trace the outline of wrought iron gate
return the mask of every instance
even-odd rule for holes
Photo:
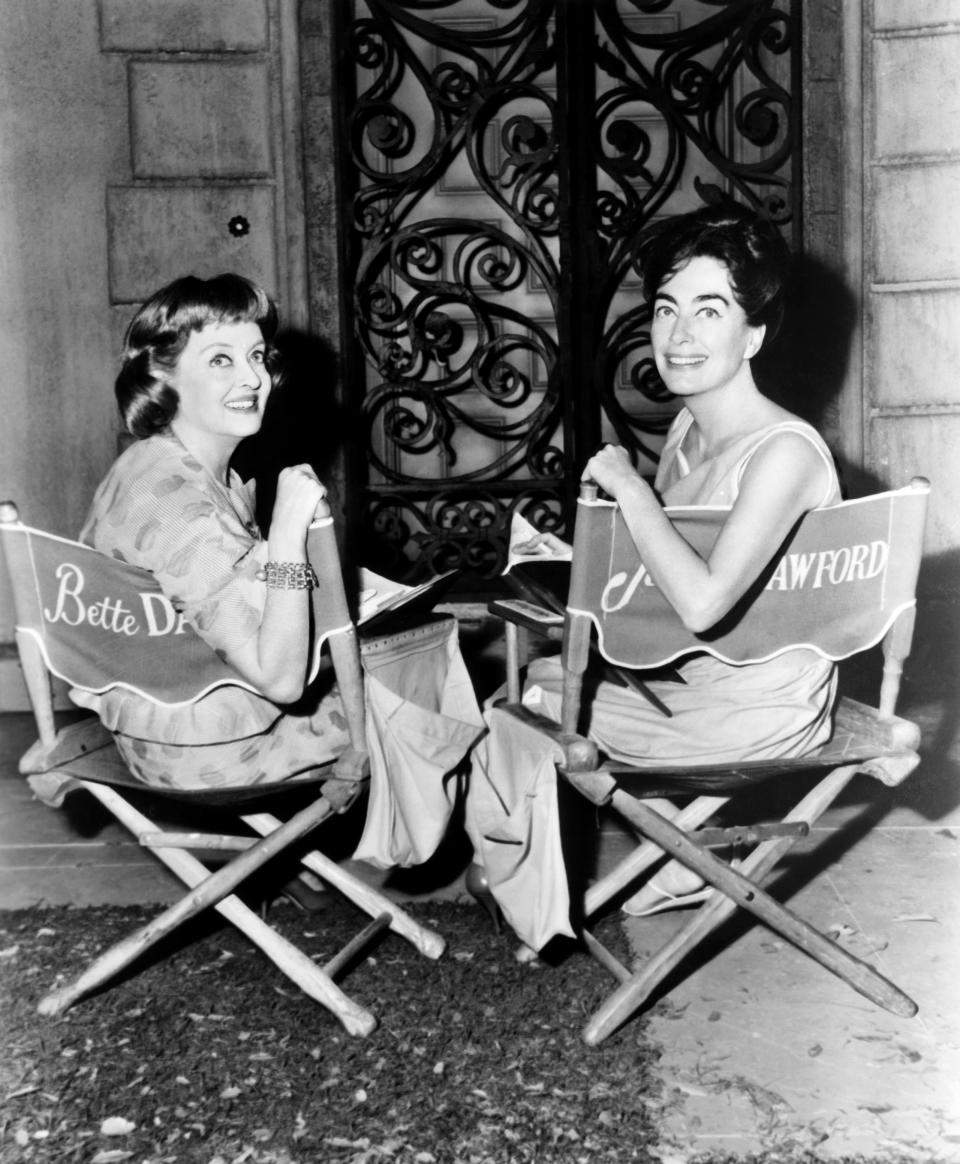
[[[341,194],[343,303],[351,315],[343,366],[347,397],[360,423],[347,481],[350,528],[363,539],[357,553],[374,568],[401,579],[459,567],[464,595],[492,588],[503,564],[511,516],[519,510],[539,527],[565,534],[581,466],[603,439],[628,444],[651,472],[675,406],[656,374],[648,346],[649,313],[640,298],[634,248],[639,229],[658,215],[684,211],[722,192],[760,208],[799,241],[798,124],[799,0],[336,0],[338,166]]]

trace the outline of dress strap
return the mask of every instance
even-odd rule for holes
[[[690,466],[683,448],[683,443],[691,427],[694,419],[692,413],[684,407],[676,419],[676,434],[674,448],[674,454],[683,476],[690,475]]]

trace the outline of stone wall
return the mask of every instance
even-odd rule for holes
[[[0,27],[0,360],[4,422],[0,427],[0,496],[17,501],[24,521],[69,536],[78,532],[96,485],[117,453],[119,427],[112,390],[124,329],[137,304],[166,281],[189,272],[204,276],[235,269],[265,284],[278,300],[286,324],[306,329],[308,315],[300,129],[297,0],[232,0],[211,5],[179,0],[6,0]],[[5,579],[0,580],[0,709],[22,705],[22,690],[11,646],[13,617]]]

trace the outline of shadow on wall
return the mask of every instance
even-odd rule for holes
[[[292,330],[279,333],[275,342],[283,359],[284,379],[271,396],[260,432],[247,440],[238,448],[233,464],[244,479],[255,478],[257,482],[257,519],[265,535],[268,531],[279,472],[287,466],[309,462],[323,482],[329,485],[332,466],[350,437],[346,414],[337,392],[339,372],[337,354],[327,341],[315,335]],[[335,507],[339,499],[330,497]]]
[[[960,551],[949,551],[924,557],[918,582],[918,605],[912,652],[905,666],[898,711],[921,722],[923,765],[901,789],[891,791],[891,799],[907,801],[928,820],[940,819],[960,802],[960,708],[955,693],[960,687],[960,598],[956,581],[960,578]],[[815,258],[804,257],[797,264],[782,330],[772,343],[767,343],[753,362],[757,383],[765,394],[815,426],[832,445],[840,423],[837,402],[847,375],[860,314],[855,294],[833,269]],[[855,498],[906,485],[910,476],[924,474],[925,465],[905,466],[903,479],[882,479],[834,453],[844,497]],[[849,694],[872,701],[879,687],[882,659],[880,648],[841,666],[841,687]]]
[[[885,803],[909,805],[927,821],[936,822],[953,812],[960,803],[960,705],[955,697],[960,681],[960,600],[950,588],[960,574],[960,551],[952,551],[924,557],[919,578],[916,622],[911,654],[905,663],[897,712],[921,726],[921,765],[902,786],[890,790]],[[840,664],[841,691],[852,696],[872,703],[879,688],[883,660],[879,645],[867,654]]]
[[[905,667],[902,704],[908,716],[912,708],[926,708],[931,713],[929,727],[925,726],[921,752],[942,772],[938,782],[942,803],[936,806],[924,803],[924,811],[934,820],[960,801],[960,702],[956,699],[960,685],[960,599],[957,592],[957,581],[960,576],[960,550],[949,550],[939,554],[928,555],[923,559],[918,585],[918,603],[913,650]]]
[[[921,722],[923,766],[894,796],[906,798],[927,819],[938,820],[960,802],[960,706],[955,695],[960,686],[960,551],[953,550],[924,556],[918,581],[917,616],[911,654],[905,666],[898,711]],[[781,334],[754,361],[757,382],[767,395],[816,426],[829,441],[840,425],[836,404],[847,373],[858,320],[857,300],[845,283],[825,264],[809,258],[800,262]],[[906,485],[910,476],[924,474],[925,465],[905,466],[903,479],[884,479],[834,454],[845,498],[855,498]],[[882,660],[879,647],[864,657],[843,665],[841,675],[842,688],[855,697],[872,699],[878,689]]]
[[[765,344],[752,364],[759,388],[769,397],[826,433],[836,426],[836,403],[846,378],[858,317],[856,297],[846,282],[830,267],[813,257],[801,256],[795,266],[782,328],[773,341]]]
[[[923,723],[922,755],[930,764],[920,771],[936,771],[938,784],[932,800],[923,803],[922,812],[933,821],[960,802],[960,708],[955,694],[960,687],[960,596],[956,587],[960,574],[960,551],[954,550],[923,556],[917,584],[917,612],[910,656],[905,663],[897,712],[913,719],[919,716]],[[883,662],[879,646],[863,657],[841,665],[841,682],[845,693],[870,702],[878,689]],[[845,473],[840,465],[841,479],[856,485],[849,494],[858,497],[906,485],[907,481],[887,482],[854,466]],[[912,790],[917,782],[916,776],[908,782]],[[918,475],[922,475],[923,465],[915,467]]]

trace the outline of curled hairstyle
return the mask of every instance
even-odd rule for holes
[[[277,308],[263,290],[243,276],[227,273],[206,280],[193,276],[179,278],[156,292],[138,310],[126,332],[122,365],[115,382],[115,393],[122,418],[129,432],[140,439],[164,431],[175,416],[179,403],[178,394],[169,381],[191,334],[211,324],[254,323],[260,327],[266,346],[266,366],[276,385],[280,369],[277,354],[272,344],[278,325]]]
[[[704,256],[714,258],[727,268],[735,300],[744,311],[750,326],[766,326],[766,339],[772,339],[782,323],[786,288],[791,262],[790,251],[776,227],[739,203],[728,201],[721,205],[711,205],[664,220],[656,225],[640,245],[639,254],[645,298],[652,304],[660,287],[693,258]]]

